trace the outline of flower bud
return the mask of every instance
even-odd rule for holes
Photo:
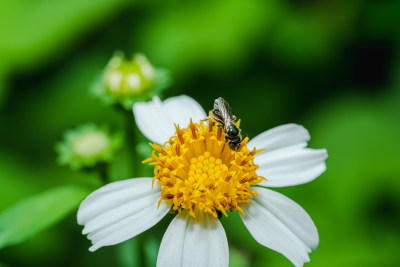
[[[139,53],[134,55],[131,60],[127,60],[121,52],[117,52],[111,59],[105,68],[102,77],[96,83],[92,91],[94,95],[102,99],[107,104],[120,104],[124,109],[131,110],[133,104],[138,101],[144,101],[150,99],[155,95],[159,95],[169,84],[170,80],[166,71],[164,70],[154,68],[145,56]]]
[[[110,162],[114,159],[115,153],[121,146],[123,140],[122,135],[118,133],[111,135],[106,127],[101,128],[93,124],[86,124],[75,129],[67,131],[64,135],[64,140],[56,144],[56,150],[58,153],[58,162],[62,165],[69,165],[72,169],[77,170],[83,168],[93,168],[96,164],[101,163]]]

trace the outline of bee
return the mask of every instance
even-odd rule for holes
[[[238,149],[240,144],[246,136],[243,139],[241,135],[241,131],[236,123],[236,116],[232,115],[231,108],[228,103],[221,96],[214,101],[214,109],[210,113],[210,118],[220,124],[216,126],[222,127],[225,135],[225,142],[229,142],[229,147],[233,150]]]

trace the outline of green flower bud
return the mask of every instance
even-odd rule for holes
[[[95,84],[92,89],[92,94],[103,100],[104,103],[109,104],[120,104],[124,109],[131,110],[134,103],[138,101],[145,101],[152,98],[153,96],[158,95],[170,84],[170,79],[168,73],[164,70],[154,68],[148,60],[143,54],[135,54],[131,61],[127,60],[121,52],[117,52],[111,59],[105,68],[101,77]]]
[[[58,162],[62,165],[69,165],[72,169],[77,170],[83,168],[92,168],[96,166],[96,164],[110,162],[114,159],[115,153],[122,145],[123,141],[122,134],[118,133],[111,135],[106,127],[101,128],[93,124],[87,124],[72,130],[68,130],[64,135],[63,141],[56,144],[56,150],[58,154]]]

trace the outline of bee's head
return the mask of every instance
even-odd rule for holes
[[[231,124],[228,126],[227,133],[228,136],[233,138],[234,137],[238,136],[239,134],[239,130],[235,124]]]

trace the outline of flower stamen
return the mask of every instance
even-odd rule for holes
[[[259,166],[254,163],[254,155],[262,151],[254,149],[250,151],[246,146],[248,138],[243,140],[238,150],[231,150],[225,140],[222,127],[214,127],[213,121],[208,119],[209,127],[202,122],[198,124],[190,120],[188,128],[181,129],[179,125],[175,125],[176,133],[162,147],[156,144],[151,145],[154,150],[151,157],[143,162],[155,165],[153,183],[157,180],[157,184],[161,185],[161,197],[158,205],[163,201],[171,205],[172,209],[180,212],[184,209],[189,210],[191,216],[195,217],[198,212],[207,212],[218,218],[218,213],[228,216],[227,212],[236,211],[244,214],[243,209],[238,205],[243,205],[249,202],[253,195],[259,195],[250,188],[265,179],[255,173]]]

